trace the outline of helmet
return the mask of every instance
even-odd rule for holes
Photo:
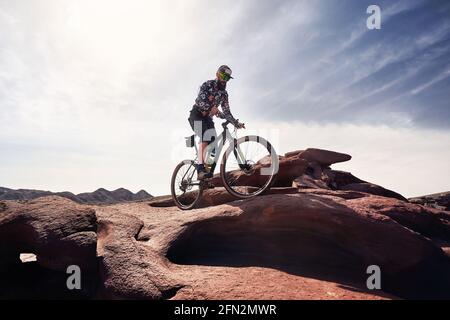
[[[231,77],[232,71],[227,65],[223,65],[221,66],[220,66],[217,72],[218,77],[222,80],[224,81],[228,81],[230,78],[233,79],[232,75]]]

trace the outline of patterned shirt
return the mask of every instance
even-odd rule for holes
[[[221,106],[222,110],[218,112],[217,116],[223,119],[230,121],[234,125],[238,125],[238,120],[235,119],[231,113],[230,110],[227,90],[219,88],[218,80],[208,80],[201,85],[199,93],[197,99],[196,97],[194,108],[201,112],[208,112],[214,107]]]

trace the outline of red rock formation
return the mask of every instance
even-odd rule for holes
[[[317,272],[316,277],[325,274],[343,278],[357,282],[362,286],[366,275],[364,270],[370,265],[378,265],[383,271],[385,289],[401,296],[416,297],[432,286],[439,287],[444,278],[450,281],[448,267],[448,258],[438,245],[397,222],[402,219],[393,220],[383,213],[368,212],[367,208],[383,201],[385,209],[393,205],[394,200],[370,196],[362,198],[345,200],[331,196],[327,197],[308,194],[293,194],[291,195],[270,195],[245,201],[234,202],[227,206],[216,207],[213,211],[227,212],[225,216],[221,214],[189,224],[185,231],[178,236],[168,251],[168,256],[171,261],[182,264],[229,266],[261,266],[278,269],[295,274],[307,274]],[[432,281],[424,283],[419,282],[429,278],[428,269],[441,270]],[[407,278],[415,279],[417,287],[410,287]],[[436,230],[443,226],[437,218],[434,222]],[[359,206],[364,200],[365,206]]]
[[[353,183],[345,185],[340,189],[343,190],[349,190],[358,191],[380,196],[398,199],[401,200],[406,201],[408,200],[401,195],[395,192],[374,184],[366,182],[361,182],[363,183]]]
[[[57,196],[51,196],[23,202],[9,201],[0,202],[0,299],[11,298],[43,299],[90,298],[96,290],[98,261],[96,253],[97,237],[97,224],[95,212],[92,208],[80,205],[67,199]],[[81,268],[81,290],[68,290],[66,283],[68,266],[76,265]],[[37,261],[22,263],[19,258],[21,254],[32,254],[36,255]]]
[[[206,191],[199,209],[188,211],[177,210],[169,196],[160,197],[148,202],[134,202],[105,206],[81,206],[58,197],[47,197],[35,201],[20,203],[12,201],[0,202],[0,255],[4,266],[8,260],[17,264],[18,252],[32,252],[37,254],[39,263],[46,268],[60,269],[67,263],[77,262],[90,269],[94,260],[99,271],[95,279],[97,289],[89,297],[112,299],[363,299],[408,298],[450,298],[450,213],[409,202],[400,195],[357,178],[349,173],[332,170],[329,166],[335,162],[348,160],[350,156],[317,149],[308,149],[287,154],[280,159],[279,187],[272,188],[268,194],[245,200],[236,200],[220,187]],[[369,291],[366,286],[366,268],[370,265],[379,265],[382,273],[382,291]],[[92,253],[92,245],[97,237],[97,260]],[[94,223],[99,226],[95,237]],[[257,164],[264,166],[264,158]]]
[[[5,208],[0,214],[0,247],[1,265],[7,260],[20,263],[19,257],[20,253],[34,253],[37,257],[37,262],[44,267],[54,270],[66,271],[67,266],[74,264],[78,265],[84,269],[91,271],[97,269],[96,252],[97,236],[96,232],[97,226],[95,211],[91,208],[79,205],[67,199],[55,196],[51,196],[21,203],[10,201],[4,203]]]
[[[410,198],[409,201],[415,203],[424,205],[428,207],[437,208],[435,209],[450,211],[450,191],[446,191],[448,192],[443,192],[435,194],[427,195],[419,197]]]
[[[299,152],[297,156],[310,162],[316,162],[323,167],[327,167],[331,165],[336,163],[349,161],[351,159],[351,155],[331,151],[311,148],[307,149],[307,150]]]

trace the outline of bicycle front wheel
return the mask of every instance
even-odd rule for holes
[[[200,199],[203,191],[203,187],[201,183],[197,177],[197,172],[194,160],[184,160],[178,164],[174,171],[172,175],[171,184],[171,192],[173,200],[178,207],[183,210],[188,210],[194,208]]]
[[[246,136],[238,139],[234,139],[229,147],[223,156],[221,167],[221,177],[224,186],[229,193],[239,198],[243,199],[252,197],[263,193],[270,188],[275,180],[278,171],[279,163],[278,157],[273,147],[267,140],[258,136]]]

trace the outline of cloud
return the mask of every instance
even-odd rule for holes
[[[450,75],[450,69],[446,69],[448,70],[445,70],[440,74],[431,80],[427,82],[412,90],[410,94],[415,95],[427,89],[437,83],[449,77]]]
[[[414,126],[429,126],[430,122],[414,117],[407,106],[411,102],[403,95],[426,76],[436,76],[440,69],[445,68],[450,54],[446,41],[450,25],[444,14],[450,12],[448,5],[432,6],[422,1],[414,2],[400,2],[391,6],[385,5],[388,17],[383,13],[383,23],[381,31],[369,31],[363,26],[366,16],[335,6],[332,14],[345,16],[349,20],[338,29],[330,30],[325,22],[332,18],[325,15],[321,16],[310,25],[307,30],[319,34],[306,46],[313,49],[313,56],[307,56],[300,51],[297,56],[287,60],[279,57],[280,62],[290,67],[287,77],[271,82],[271,88],[260,82],[256,92],[267,93],[258,97],[254,109],[271,110],[260,115],[269,118],[285,119],[290,118],[319,121],[324,123],[336,121],[348,123],[374,120],[377,124],[378,114],[374,107],[385,101],[395,98],[404,100],[394,106],[385,105],[382,109],[387,110],[394,107],[400,112],[410,114]],[[428,87],[431,99],[424,105],[415,104],[415,108],[427,109],[432,108],[440,113],[445,107],[433,100],[433,87]],[[385,114],[384,119],[388,125],[399,125],[395,118],[390,119]],[[298,43],[290,43],[290,47],[299,47]],[[433,124],[442,127],[442,122]]]

